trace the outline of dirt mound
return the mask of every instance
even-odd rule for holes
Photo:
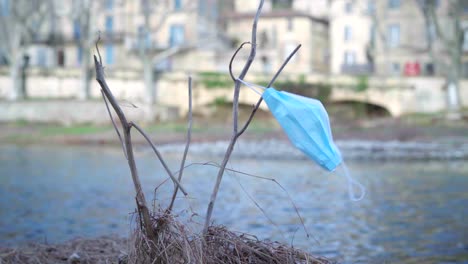
[[[27,245],[19,248],[0,248],[0,264],[14,263],[16,264],[27,263],[68,263],[121,263],[125,258],[128,245],[128,239],[113,237],[102,237],[93,239],[78,238],[61,244],[52,245],[33,243]]]

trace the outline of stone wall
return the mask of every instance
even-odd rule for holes
[[[48,122],[55,121],[63,123],[88,122],[106,122],[107,118],[97,82],[92,81],[92,100],[86,102],[75,100],[79,87],[79,70],[33,71],[29,73],[27,82],[29,96],[33,99],[19,102],[9,102],[5,100],[11,88],[9,76],[0,70],[0,121],[22,120],[40,122]],[[358,101],[370,103],[384,107],[394,116],[415,112],[426,113],[432,113],[446,110],[446,95],[444,89],[444,80],[440,78],[369,78],[367,89],[358,92],[356,88],[359,79],[348,76],[309,75],[306,81],[316,83],[330,83],[333,87],[331,101]],[[137,120],[170,119],[185,116],[188,110],[187,79],[187,74],[181,72],[165,74],[161,77],[157,87],[158,101],[158,109],[144,104],[146,93],[140,72],[119,72],[113,71],[108,73],[107,80],[113,92],[127,112],[131,113],[132,119]],[[193,95],[193,103],[195,111],[200,111],[204,106],[214,102],[218,97],[230,102],[232,96],[232,87],[208,88],[204,87],[200,77],[194,76]],[[253,104],[258,100],[259,96],[243,86],[240,96],[240,102],[244,104]],[[468,80],[462,80],[460,89],[463,106],[468,108]],[[295,80],[298,76],[283,74],[281,80]],[[256,79],[264,81],[267,76],[263,76]],[[139,108],[132,108],[132,103]],[[262,108],[266,108],[266,104],[262,104]],[[255,78],[248,81],[255,82]]]

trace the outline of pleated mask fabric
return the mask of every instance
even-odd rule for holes
[[[334,143],[328,114],[322,103],[318,100],[283,91],[278,91],[273,88],[268,88],[236,79],[263,97],[270,110],[287,135],[290,141],[295,147],[303,152],[307,156],[328,171],[334,171],[340,164],[343,169],[343,174],[346,178],[348,182],[348,192],[349,196],[352,201],[360,201],[365,197],[366,191],[365,187],[353,178],[344,161],[338,148]],[[360,196],[356,195],[355,188],[359,190]],[[261,89],[262,91],[257,90],[257,88]]]
[[[318,100],[282,91],[278,91],[273,88],[268,88],[263,92],[262,96],[268,107],[287,135],[291,143],[298,149],[322,167],[329,171],[333,171],[342,161],[342,157],[340,151],[334,143],[328,115],[322,103]]]

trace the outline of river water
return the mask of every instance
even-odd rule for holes
[[[213,220],[234,230],[250,233],[263,239],[267,238],[284,242],[336,260],[341,263],[468,263],[468,163],[463,161],[397,162],[347,162],[354,177],[367,187],[367,194],[364,200],[355,203],[348,198],[346,178],[336,173],[326,173],[309,161],[291,160],[269,160],[235,159],[228,165],[233,169],[264,177],[274,178],[282,187],[269,180],[264,180],[237,173],[229,173],[225,175],[215,208]],[[113,234],[128,236],[132,226],[131,222],[134,210],[134,190],[124,157],[119,149],[40,146],[0,146],[0,246],[13,246],[31,242],[58,243],[78,236],[91,237]],[[200,228],[217,170],[211,166],[193,165],[185,170],[183,182],[190,197],[177,199],[176,212],[196,229]],[[160,185],[166,178],[161,167],[151,154],[145,151],[137,151],[138,164],[147,199],[153,200],[155,187]],[[156,189],[157,201],[166,205],[171,195],[172,183],[166,182]],[[189,156],[187,163],[212,161],[219,162],[220,158]],[[170,155],[166,160],[174,171],[178,169],[180,156]],[[303,226],[294,208],[294,203],[304,221]],[[308,239],[304,228],[311,235]]]

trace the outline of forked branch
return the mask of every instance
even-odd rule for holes
[[[133,149],[130,130],[131,130],[131,126],[127,121],[126,117],[109,88],[105,80],[103,67],[101,62],[94,56],[95,67],[96,71],[96,78],[101,88],[102,92],[109,102],[116,113],[122,126],[124,141],[124,151],[125,151],[136,193],[136,201],[138,210],[143,221],[145,235],[151,240],[154,240],[155,236],[152,226],[149,209],[148,210],[146,199],[143,192],[136,165]]]
[[[121,141],[123,150],[129,166],[136,193],[137,208],[143,223],[146,236],[151,240],[153,240],[155,236],[152,225],[149,209],[148,210],[146,199],[143,192],[136,165],[131,136],[131,128],[135,127],[149,143],[165,169],[177,187],[186,195],[188,194],[176,178],[172,174],[164,160],[153,143],[144,131],[137,125],[131,122],[128,122],[124,113],[107,84],[104,76],[104,72],[101,59],[100,58],[99,50],[98,48],[99,60],[95,55],[94,58],[96,73],[96,78],[101,88],[101,92],[113,125]],[[122,127],[123,135],[123,140],[115,122],[112,116],[109,106],[107,102],[109,102],[119,118]]]
[[[249,125],[260,105],[263,99],[261,97],[253,109],[246,123],[240,131],[238,131],[238,108],[240,87],[241,83],[239,80],[243,80],[247,73],[255,57],[256,51],[256,38],[258,21],[264,1],[261,0],[255,17],[253,22],[252,31],[251,47],[250,54],[243,69],[238,78],[234,78],[232,71],[232,61],[242,47],[249,42],[244,42],[235,52],[229,66],[231,77],[235,82],[235,86],[233,100],[233,129],[232,136],[219,170],[207,210],[203,231],[206,235],[211,220],[213,208],[226,167],[238,138],[243,134]],[[268,85],[270,87],[279,75],[288,62],[301,46],[300,44],[288,57]]]

